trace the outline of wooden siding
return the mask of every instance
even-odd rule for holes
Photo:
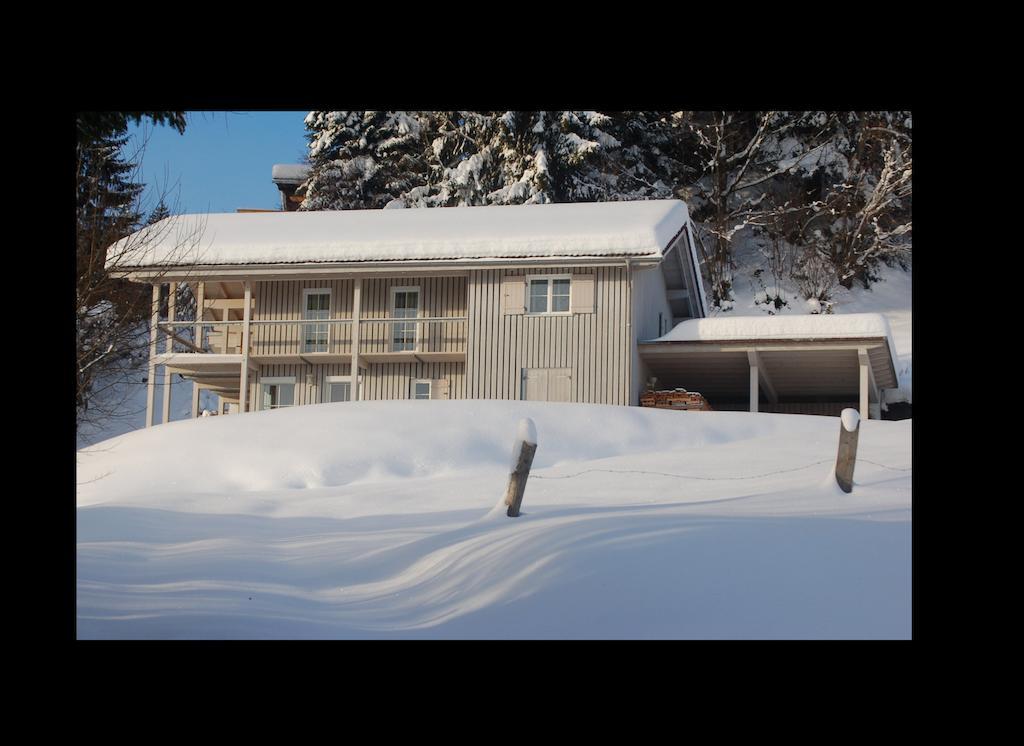
[[[523,368],[569,368],[572,372],[571,401],[592,403],[629,404],[631,384],[629,326],[630,292],[625,267],[596,267],[592,268],[557,269],[478,270],[470,273],[468,283],[469,345],[467,351],[466,398],[521,399]],[[592,274],[594,281],[595,312],[591,313],[536,315],[503,312],[503,279],[532,275],[565,274]]]
[[[331,291],[330,319],[344,319],[352,317],[354,281],[350,279],[338,280],[315,279],[311,280],[253,282],[255,305],[253,321],[302,321],[304,308],[303,290],[323,288]],[[302,324],[296,323],[285,326],[256,324],[252,328],[252,354],[256,356],[295,354],[300,351]],[[352,332],[350,325],[331,325],[328,352],[339,354],[350,353]]]
[[[419,379],[448,380],[448,398],[463,398],[465,376],[463,363],[415,364],[417,363],[372,365],[362,371],[362,400],[394,400],[411,398],[411,381]],[[259,366],[258,373],[250,387],[251,402],[255,402],[254,410],[259,408],[258,392],[262,379],[276,377],[294,377],[296,385],[295,392],[295,406],[324,402],[327,390],[326,376],[350,376],[349,364],[271,364]],[[313,378],[311,385],[306,383],[306,374],[311,374]]]
[[[465,317],[467,279],[463,276],[363,278],[361,293],[361,320],[390,318],[391,287],[419,286],[420,290],[420,315],[432,317]],[[331,291],[330,319],[352,319],[354,279],[311,279],[291,281],[263,281],[254,283],[255,305],[254,320],[303,321],[303,290],[325,288]],[[447,380],[449,398],[465,398],[465,365],[461,363],[403,363],[368,364],[363,371],[362,400],[410,399],[412,379]],[[296,380],[295,405],[323,402],[326,376],[350,375],[350,365],[346,363],[327,364],[268,363],[260,365],[250,390],[255,403],[261,377],[294,376]],[[295,354],[299,349],[301,326],[253,325],[253,355]],[[456,324],[433,324],[425,332],[424,351],[454,351],[466,349],[466,323],[462,321],[461,328]],[[361,326],[361,352],[387,351],[387,325],[370,323]],[[351,326],[332,324],[328,351],[335,354],[351,353]],[[314,382],[310,387],[305,384],[306,374],[313,374]]]
[[[313,365],[291,364],[260,365],[255,380],[250,386],[250,393],[253,411],[260,409],[259,389],[261,381],[266,378],[279,377],[295,377],[295,395],[294,402],[296,406],[323,402],[326,389],[326,376],[348,376],[350,371],[350,366],[345,364],[329,364]],[[306,374],[312,374],[313,378],[311,385],[306,383]]]

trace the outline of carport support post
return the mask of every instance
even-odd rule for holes
[[[197,382],[193,381],[192,392],[192,403],[191,416],[193,419],[197,418],[200,399],[200,388]]]
[[[861,348],[858,352],[860,368],[860,399],[861,415],[866,419],[870,419],[870,402],[872,398],[876,401],[880,401],[881,397],[875,382],[868,354],[866,349]]]
[[[869,365],[861,358],[859,369],[860,373],[859,378],[859,394],[860,414],[865,418],[869,418]]]
[[[750,380],[749,386],[750,388],[750,412],[754,413],[758,413],[759,384],[758,367],[752,363],[749,368]]]

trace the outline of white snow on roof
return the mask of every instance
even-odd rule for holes
[[[638,256],[658,258],[689,219],[686,207],[680,200],[650,200],[644,201],[505,206],[185,215],[168,218],[153,225],[149,237],[139,233],[117,242],[108,253],[108,268],[115,259],[118,267],[330,262],[593,256]],[[132,244],[131,256],[116,258]],[[188,240],[200,231],[199,239]]]
[[[895,362],[895,345],[887,319],[880,313],[856,313],[852,314],[815,314],[784,316],[745,316],[692,319],[680,323],[654,342],[678,342],[752,340],[799,340],[885,338],[893,371],[897,370]]]
[[[272,168],[272,180],[277,181],[304,181],[308,178],[311,167],[306,164],[275,164]]]
[[[875,313],[860,313],[856,314],[817,314],[781,316],[718,317],[683,321],[655,342],[712,341],[778,339],[819,339],[891,337],[888,323],[883,315]]]

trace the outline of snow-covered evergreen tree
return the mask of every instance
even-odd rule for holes
[[[305,119],[308,132],[311,175],[305,186],[305,197],[301,210],[362,209],[383,207],[412,189],[427,182],[428,171],[425,154],[428,141],[429,116],[420,112],[380,111],[313,111]]]
[[[678,198],[686,199],[697,228],[697,240],[714,305],[730,306],[734,244],[758,238],[776,289],[785,276],[803,271],[813,294],[827,295],[824,268],[832,267],[835,281],[848,284],[856,277],[869,282],[872,263],[906,254],[910,246],[910,112],[668,111],[469,111],[365,112],[311,112],[306,120],[313,172],[305,187],[305,210],[393,207],[431,207]]]

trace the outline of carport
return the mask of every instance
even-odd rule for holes
[[[863,417],[879,417],[883,389],[898,387],[891,334],[885,318],[878,314],[848,314],[842,315],[771,316],[694,319],[683,322],[659,339],[639,343],[639,353],[648,377],[657,378],[656,389],[682,388],[702,393],[714,409],[838,415],[845,406],[857,408]]]

